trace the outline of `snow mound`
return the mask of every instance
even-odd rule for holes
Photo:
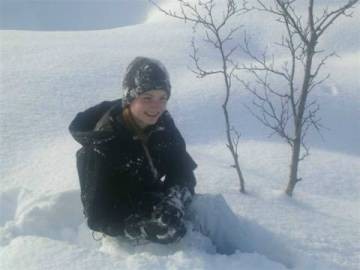
[[[219,237],[219,229],[223,229],[224,236],[228,241],[231,234],[237,242],[232,243],[238,246],[242,246],[244,253],[239,250],[225,251],[225,245],[230,243],[223,242],[222,253],[229,253],[228,256],[216,252],[216,240],[207,237],[195,230],[189,222],[189,232],[182,240],[174,244],[162,245],[151,243],[136,246],[118,239],[119,238],[106,237],[100,242],[94,241],[89,230],[83,221],[78,189],[49,195],[34,196],[33,192],[23,189],[12,189],[1,193],[0,198],[2,215],[0,221],[3,226],[0,231],[1,246],[0,260],[2,264],[1,269],[9,269],[16,264],[20,269],[31,261],[30,269],[56,269],[59,264],[68,269],[76,269],[80,266],[91,265],[90,269],[94,269],[103,262],[105,266],[114,267],[113,263],[117,262],[115,266],[124,269],[168,269],[173,266],[177,269],[188,269],[197,265],[199,269],[218,269],[223,264],[231,265],[231,269],[246,265],[247,269],[258,269],[262,267],[269,269],[285,269],[281,262],[282,258],[278,258],[263,248],[258,249],[260,245],[247,245],[253,236],[257,234],[257,241],[262,243],[266,242],[279,252],[285,252],[278,247],[274,238],[253,223],[249,223],[243,220],[239,222],[220,195],[200,195],[191,208],[204,218],[209,231],[214,224]],[[21,263],[15,264],[20,252],[23,259]],[[77,263],[68,268],[68,264],[76,258]],[[33,255],[33,249],[38,249],[37,255]],[[258,250],[266,256],[257,254]],[[48,260],[50,255],[54,261]],[[221,219],[221,224],[215,223]],[[236,234],[248,235],[244,237]]]
[[[93,30],[114,28],[143,23],[145,20],[149,11],[154,7],[147,1],[93,1],[81,0],[79,1],[1,1],[1,6],[0,29],[13,30],[27,30],[64,31]]]
[[[24,269],[31,270],[46,269],[50,270],[61,269],[112,269],[116,269],[111,261],[106,254],[83,248],[60,241],[38,236],[21,236],[13,240],[7,247],[0,250],[0,269],[5,270],[17,270]]]
[[[114,237],[105,237],[100,241],[95,241],[92,237],[91,233],[83,221],[78,190],[71,190],[54,194],[40,196],[36,197],[31,191],[23,189],[12,189],[1,193],[0,198],[2,215],[0,221],[4,225],[0,231],[0,269],[13,269],[15,264],[19,270],[29,264],[30,269],[59,269],[59,265],[64,269],[96,269],[100,266],[105,269],[221,269],[224,264],[229,269],[243,268],[248,270],[269,269],[278,270],[292,268],[301,270],[308,269],[336,269],[291,252],[291,246],[286,246],[277,235],[269,231],[255,222],[242,217],[237,217],[229,207],[221,195],[202,194],[197,196],[192,204],[190,213],[195,219],[193,223],[188,223],[188,234],[177,243],[166,245],[151,243],[136,245]],[[200,234],[196,224],[202,226]],[[16,262],[20,255],[22,259],[21,262]],[[33,249],[38,250],[34,255]]]
[[[83,222],[79,192],[78,190],[74,190],[48,195],[35,196],[33,192],[25,189],[13,189],[0,193],[1,210],[0,222],[3,226],[0,231],[0,244],[4,245],[8,244],[11,240],[19,236],[35,235],[52,239],[73,242],[77,238],[78,232],[78,228]]]

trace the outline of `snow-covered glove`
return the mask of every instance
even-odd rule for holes
[[[191,193],[187,187],[174,186],[170,188],[165,196],[160,203],[159,203],[154,207],[153,216],[155,219],[159,219],[163,223],[169,225],[175,225],[182,221],[183,215],[184,217],[186,207],[188,206],[191,201],[192,197]]]
[[[171,201],[175,203],[176,200],[180,201],[185,208],[189,205],[192,199],[192,195],[193,196],[188,187],[176,185],[170,188],[169,188],[166,194],[166,198]]]
[[[130,215],[125,221],[124,224],[124,228],[123,232],[125,237],[131,240],[133,240],[144,239],[145,237],[142,231],[143,222],[143,218],[140,216],[136,214],[132,214],[134,215]]]
[[[183,222],[179,222],[173,225],[169,225],[164,223],[158,219],[150,219],[142,217],[136,214],[129,216],[125,221],[124,237],[131,241],[136,241],[137,244],[143,240],[149,240],[157,243],[166,244],[174,242],[182,238],[186,232],[186,228]]]

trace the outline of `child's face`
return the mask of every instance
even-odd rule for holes
[[[155,124],[159,118],[166,109],[168,97],[166,92],[162,90],[150,90],[140,95],[136,98],[130,103],[130,109],[133,116],[138,125],[142,128],[145,128],[146,126]]]

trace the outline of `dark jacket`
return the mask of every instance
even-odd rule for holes
[[[138,204],[145,201],[149,194],[164,193],[170,188],[176,185],[185,186],[193,193],[196,182],[193,172],[197,165],[187,152],[184,140],[175,125],[169,113],[165,112],[156,124],[147,128],[145,132],[148,138],[145,145],[129,130],[125,126],[121,116],[122,108],[121,99],[113,101],[105,101],[78,114],[69,126],[70,131],[75,140],[81,144],[82,148],[76,153],[81,192],[81,197],[84,208],[84,213],[88,220],[88,224],[91,229],[114,235],[120,234],[121,228],[125,219],[132,214],[138,211]],[[150,161],[146,151],[150,154]]]

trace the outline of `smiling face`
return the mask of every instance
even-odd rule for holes
[[[137,124],[142,128],[155,124],[159,118],[166,109],[168,97],[166,92],[162,90],[150,90],[140,95],[133,100],[130,104],[130,110]]]

